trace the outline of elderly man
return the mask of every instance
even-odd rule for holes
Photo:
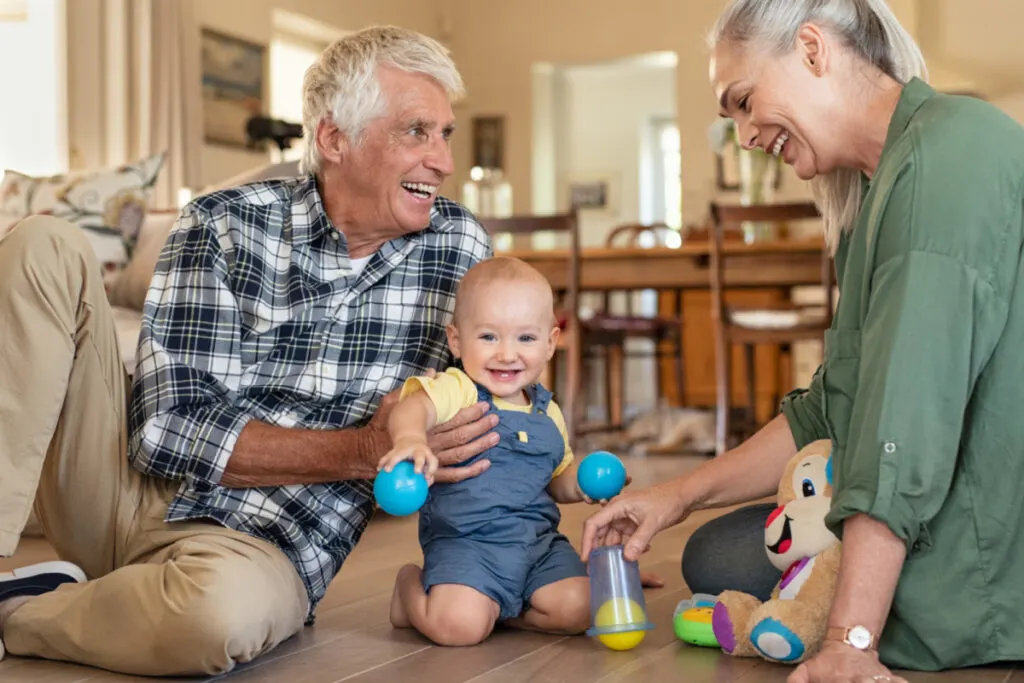
[[[34,498],[46,534],[66,562],[37,565],[0,578],[0,631],[9,653],[84,663],[126,673],[152,675],[219,673],[261,655],[312,622],[316,606],[364,530],[373,509],[371,485],[378,459],[390,448],[384,422],[403,378],[449,364],[443,330],[460,276],[491,252],[488,236],[468,212],[437,194],[453,165],[448,142],[454,126],[450,101],[461,93],[461,79],[443,47],[431,39],[396,28],[371,28],[338,40],[309,69],[304,84],[305,178],[256,183],[200,197],[184,209],[166,244],[147,298],[130,409],[126,411],[126,382],[98,267],[83,237],[70,225],[51,218],[27,219],[0,244],[0,317],[6,322],[0,375],[0,555],[12,554]],[[477,475],[486,465],[454,466],[495,443],[494,418],[480,405],[465,411],[433,438],[433,448],[450,467],[438,473],[441,482]]]

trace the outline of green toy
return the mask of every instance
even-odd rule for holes
[[[713,630],[712,619],[716,599],[712,596],[698,594],[687,600],[683,600],[678,604],[673,617],[674,632],[679,639],[689,644],[702,647],[716,648],[720,646]]]

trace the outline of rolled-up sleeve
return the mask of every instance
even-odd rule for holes
[[[798,450],[816,440],[830,438],[827,429],[822,410],[822,394],[821,375],[822,369],[820,365],[807,387],[795,390],[786,395],[781,404],[781,411],[787,421]]]
[[[929,545],[927,525],[940,509],[949,492],[956,465],[965,413],[972,389],[997,336],[1005,311],[989,283],[970,267],[951,256],[911,249],[876,266],[872,276],[872,290],[860,337],[860,361],[856,391],[846,427],[847,440],[833,462],[835,480],[832,506],[825,523],[839,536],[843,520],[861,512],[884,523],[906,544],[909,551]]]
[[[186,479],[191,486],[218,485],[238,437],[251,416],[237,404],[237,390],[241,374],[240,342],[241,324],[237,302],[228,284],[229,270],[226,254],[214,220],[191,207],[185,209],[162,252],[146,299],[138,349],[138,362],[129,417],[130,438],[127,456],[134,467],[146,474],[174,480]]]

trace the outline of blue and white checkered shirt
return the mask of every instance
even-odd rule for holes
[[[427,229],[389,241],[355,275],[345,241],[326,215],[314,179],[300,178],[256,183],[196,198],[183,211],[162,252],[145,304],[129,418],[128,460],[144,474],[183,482],[166,515],[166,522],[205,518],[274,543],[292,560],[310,595],[309,621],[334,576],[363,533],[372,511],[372,481],[356,481],[243,489],[218,486],[239,434],[251,418],[276,426],[315,429],[355,428],[369,422],[381,398],[413,374],[446,367],[451,360],[443,330],[453,308],[457,283],[473,264],[492,255],[489,237],[468,211],[443,197],[436,200]]]

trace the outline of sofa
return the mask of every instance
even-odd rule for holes
[[[25,216],[42,213],[64,217],[86,230],[104,273],[104,279],[123,362],[128,373],[134,373],[143,306],[161,250],[179,215],[178,208],[163,209],[151,207],[149,196],[163,161],[163,154],[158,154],[135,163],[115,168],[81,172],[49,177],[32,177],[8,169],[0,183],[0,239]],[[284,162],[265,165],[204,188],[205,193],[264,179],[298,175],[298,162]],[[34,514],[30,518],[23,535],[38,536],[41,531]]]

